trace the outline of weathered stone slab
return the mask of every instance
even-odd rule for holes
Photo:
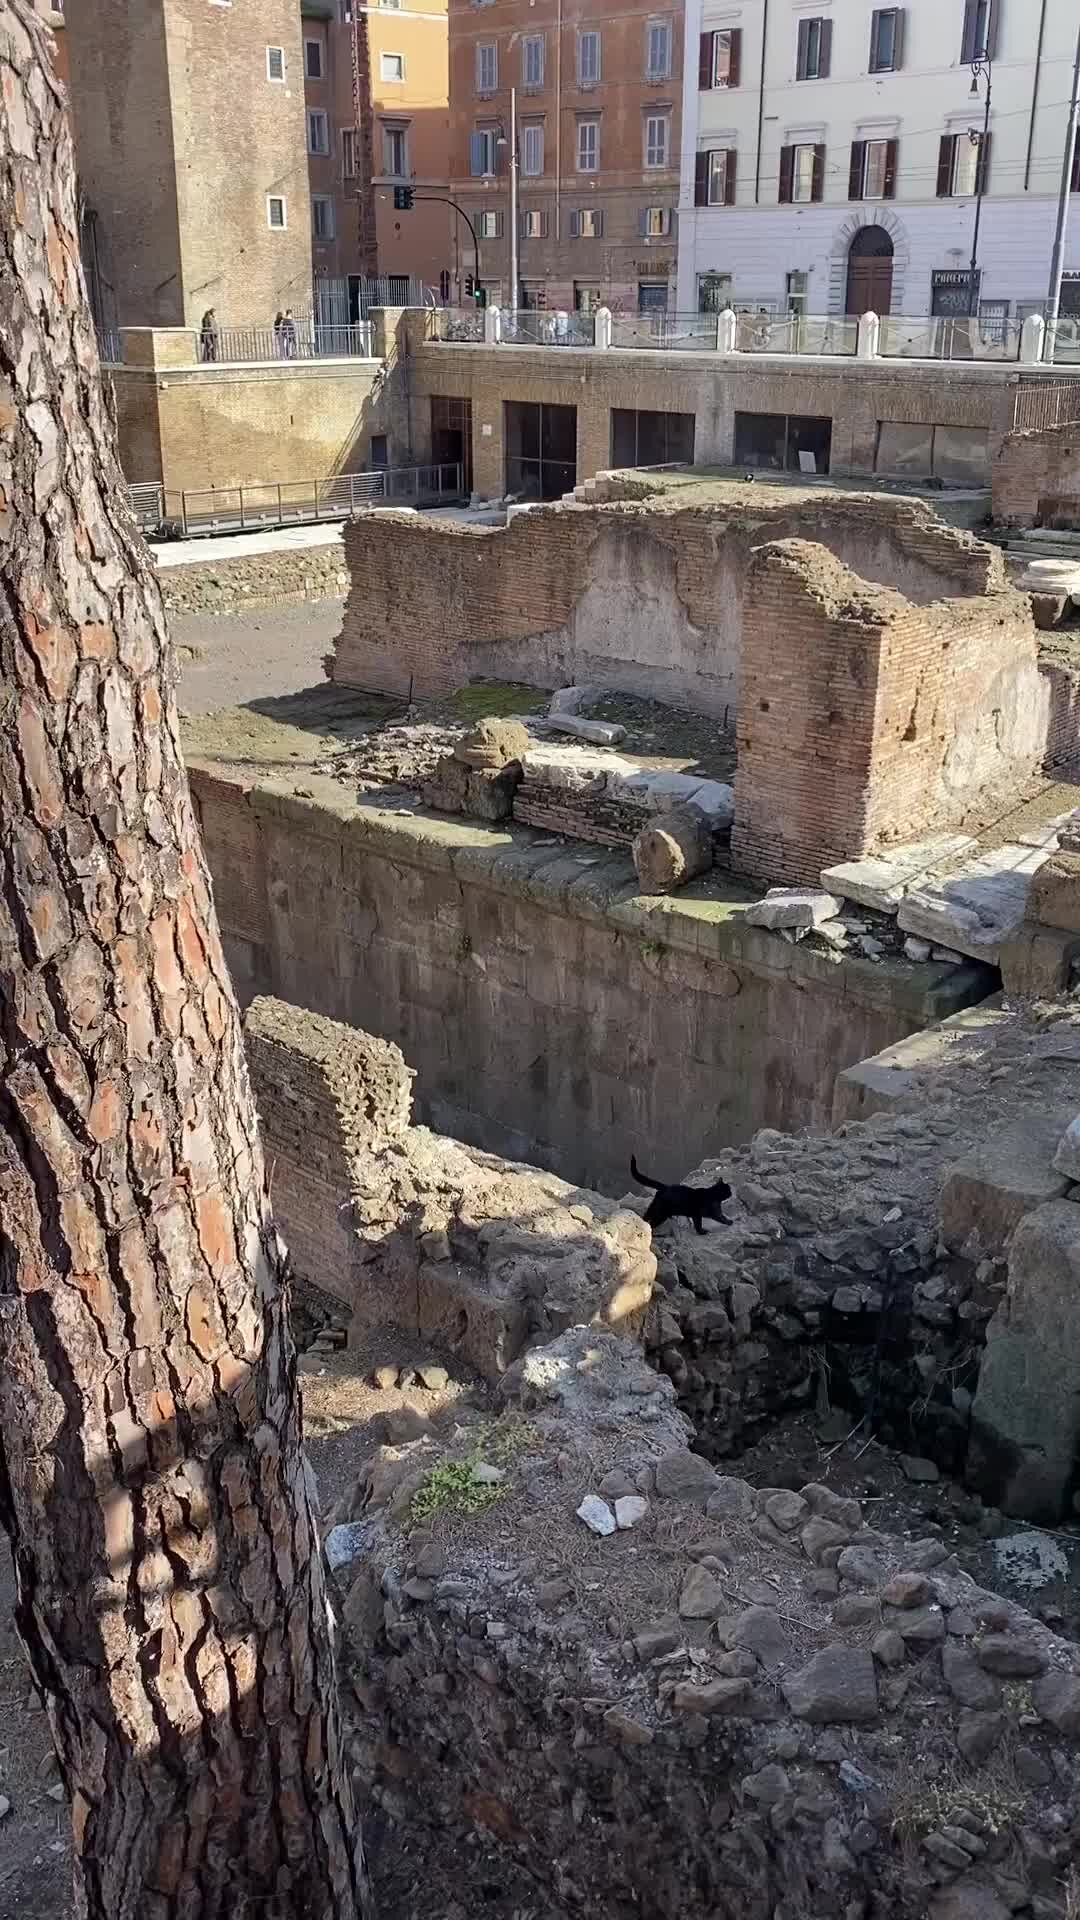
[[[635,764],[618,756],[580,747],[545,745],[531,748],[523,760],[526,780],[532,783],[574,792],[602,791],[617,777],[628,776],[639,771]]]
[[[844,863],[823,870],[821,877],[823,887],[851,901],[880,912],[893,913],[907,892],[923,876],[961,855],[974,843],[969,835],[939,835],[890,849],[886,852]]]
[[[979,1143],[965,1157],[947,1170],[940,1194],[939,1215],[942,1237],[950,1248],[958,1251],[965,1247],[991,1257],[1000,1257],[1005,1251],[1019,1222],[1041,1204],[1062,1197],[1069,1183],[1064,1173],[1055,1170],[1054,1155],[1061,1133],[1061,1112],[1052,1110],[1037,1117],[1026,1111],[1022,1121]]]
[[[1017,1226],[1010,1250],[1008,1295],[988,1328],[986,1349],[973,1408],[973,1437],[968,1469],[974,1484],[1012,1515],[1052,1523],[1061,1517],[1068,1502],[1080,1432],[1080,1395],[1077,1391],[1076,1355],[1080,1348],[1080,1205],[1059,1198],[1031,1211]]]
[[[1060,851],[1050,854],[1032,879],[1028,905],[1028,916],[1031,920],[1070,931],[1080,932],[1080,853]]]
[[[902,930],[994,965],[1001,943],[1015,936],[1024,921],[1032,874],[1046,857],[1043,851],[1018,844],[998,849],[962,870],[930,881],[908,892],[898,906],[897,921]]]
[[[835,895],[814,889],[777,887],[770,889],[762,900],[751,906],[743,916],[747,924],[772,929],[811,929],[836,917],[842,904]]]

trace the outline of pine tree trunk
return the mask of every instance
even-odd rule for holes
[[[363,1860],[339,1732],[328,1612],[301,1435],[280,1248],[272,1228],[242,1040],[178,745],[172,669],[157,586],[123,498],[79,268],[72,141],[30,0],[0,0],[0,1444],[0,1505],[16,1559],[19,1625],[51,1722],[72,1806],[77,1912],[103,1920],[353,1920],[365,1907]]]

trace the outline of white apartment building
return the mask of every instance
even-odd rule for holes
[[[898,315],[967,313],[977,186],[982,181],[977,293],[984,325],[1015,323],[1046,300],[1080,10],[1079,0],[908,0],[905,6],[873,6],[865,0],[687,0],[679,229],[678,308],[685,314],[727,304],[814,316],[876,311]],[[1080,166],[1074,172],[1062,312],[1080,315]],[[988,76],[992,85],[988,141],[982,141]]]

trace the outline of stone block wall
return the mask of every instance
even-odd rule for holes
[[[393,693],[439,694],[477,677],[518,678],[539,686],[606,682],[640,695],[662,698],[722,717],[736,704],[740,670],[743,583],[752,550],[764,540],[796,534],[818,540],[866,579],[897,588],[915,603],[992,591],[1004,583],[1001,554],[960,530],[944,525],[923,502],[877,496],[713,483],[681,493],[590,505],[572,501],[518,515],[503,529],[431,523],[410,515],[361,514],[346,528],[345,549],[352,586],[329,671],[335,681]]]
[[[1029,527],[1039,524],[1080,525],[1080,423],[1032,431],[1017,432],[1007,435],[992,469],[992,513],[995,522],[1003,526]]]
[[[758,882],[815,883],[824,867],[887,845],[963,824],[990,791],[999,804],[1039,768],[1047,748],[1051,692],[1038,667],[1036,637],[1026,597],[1008,591],[921,606],[857,577],[818,546],[786,540],[757,550],[747,576],[732,864]]]

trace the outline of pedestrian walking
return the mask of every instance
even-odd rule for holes
[[[282,324],[282,342],[283,354],[285,358],[295,358],[297,353],[298,338],[296,322],[291,309],[285,309]]]
[[[200,327],[200,356],[203,362],[217,362],[219,355],[219,332],[214,308],[209,308],[203,315]]]

